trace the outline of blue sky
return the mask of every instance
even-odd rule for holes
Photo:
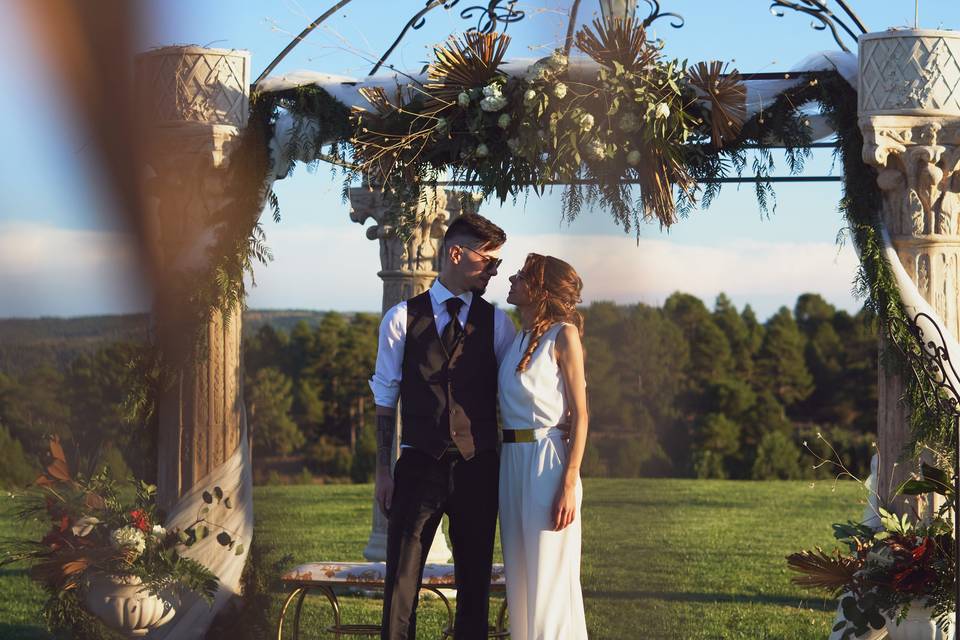
[[[726,291],[740,307],[749,301],[763,318],[805,291],[817,291],[838,306],[853,310],[860,306],[849,294],[856,262],[851,249],[835,244],[843,222],[836,210],[840,186],[833,183],[776,186],[778,209],[770,219],[761,218],[749,185],[729,185],[710,209],[696,212],[665,233],[654,225],[642,228],[640,242],[622,232],[603,211],[589,211],[571,225],[560,223],[559,192],[503,205],[486,201],[481,211],[506,229],[510,240],[504,252],[507,273],[518,267],[527,251],[549,252],[569,260],[584,275],[584,298],[659,303],[674,290],[690,291],[710,302],[719,291]],[[116,313],[147,308],[147,297],[133,275],[131,250],[124,232],[113,227],[83,144],[37,59],[37,53],[11,0],[0,4],[0,48],[5,64],[8,97],[0,107],[5,152],[0,160],[0,317]],[[251,289],[250,307],[379,310],[378,249],[350,219],[348,207],[340,201],[340,181],[322,169],[312,174],[301,168],[277,185],[284,221],[265,224],[276,261],[257,271],[258,287]],[[659,20],[656,33],[666,41],[666,54],[691,61],[725,59],[742,71],[786,70],[812,52],[836,48],[828,34],[810,29],[802,15],[788,13],[783,19],[770,15],[766,0],[662,0],[663,9],[684,15],[687,24],[678,30]],[[172,44],[193,44],[250,50],[255,77],[291,38],[332,3],[288,0],[144,0],[150,11],[143,48]],[[310,69],[363,77],[403,24],[424,3],[356,0],[299,45],[277,71]],[[508,29],[514,38],[509,55],[520,58],[545,56],[564,36],[568,1],[533,0],[519,3],[528,17]],[[401,69],[418,69],[429,59],[430,46],[471,25],[454,11],[431,12],[423,29],[410,35],[389,60]],[[913,24],[914,0],[859,1],[850,3],[872,30]],[[960,27],[955,0],[921,1],[920,27]],[[808,164],[809,175],[831,171],[831,155],[820,151]],[[502,303],[507,287],[505,274],[490,288],[489,297]],[[593,18],[599,4],[586,0],[581,5],[581,21]]]

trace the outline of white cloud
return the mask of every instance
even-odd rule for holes
[[[611,300],[622,303],[645,302],[658,305],[675,290],[700,296],[709,306],[720,291],[725,292],[740,306],[749,302],[763,319],[782,305],[792,306],[800,292],[817,292],[839,307],[854,310],[860,305],[849,294],[857,263],[853,250],[828,243],[764,242],[741,240],[718,246],[691,245],[664,239],[641,239],[638,245],[633,237],[613,235],[512,234],[502,253],[505,262],[498,277],[493,280],[487,297],[504,305],[509,276],[520,267],[527,252],[547,253],[569,261],[584,278],[584,301]],[[132,237],[120,232],[65,229],[43,224],[0,222],[0,316],[65,315],[116,313],[147,309],[149,297],[137,280]],[[346,224],[341,228],[269,228],[268,245],[274,250],[275,262],[256,268],[257,287],[250,289],[249,304],[252,308],[299,308],[379,311],[382,293],[378,243],[368,240],[360,226]]]
[[[149,297],[138,277],[133,239],[129,234],[111,231],[66,229],[44,224],[17,222],[0,222],[0,316],[74,315],[130,312],[147,308]]]
[[[506,277],[520,267],[527,252],[545,253],[567,260],[584,280],[583,301],[612,300],[622,303],[644,302],[658,304],[676,290],[702,297],[710,307],[717,293],[724,292],[739,305],[749,302],[763,319],[782,305],[792,306],[800,293],[817,292],[837,306],[851,311],[861,306],[850,293],[858,262],[851,246],[840,248],[831,243],[760,242],[747,240],[731,242],[719,247],[683,244],[659,239],[641,239],[638,245],[633,237],[605,235],[551,235],[511,236],[502,254],[504,260],[503,273],[490,287],[488,298],[504,301],[508,285]]]

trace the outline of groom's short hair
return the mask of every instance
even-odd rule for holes
[[[498,226],[486,218],[478,214],[468,213],[458,217],[449,225],[444,237],[444,247],[459,241],[474,240],[479,242],[477,248],[490,249],[502,246],[506,241],[506,233]]]

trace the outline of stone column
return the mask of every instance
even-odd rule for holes
[[[389,222],[391,204],[384,197],[380,190],[360,187],[350,189],[351,220],[362,225],[371,217],[376,223],[366,229],[367,239],[379,240],[381,269],[377,274],[383,281],[382,313],[398,303],[426,291],[438,274],[442,238],[449,223],[461,213],[458,192],[439,189],[428,189],[425,202],[421,203],[417,218],[419,222],[406,242],[402,242]],[[363,556],[371,561],[384,561],[386,557],[387,520],[374,499],[372,531]],[[428,562],[447,563],[452,555],[442,534],[436,537],[429,553]],[[399,454],[401,426],[398,411],[397,425],[393,456],[394,464]]]
[[[147,128],[147,193],[152,196],[148,227],[161,277],[155,296],[153,324],[165,358],[174,363],[173,381],[161,391],[159,402],[158,469],[158,498],[162,507],[169,508],[203,477],[223,463],[238,447],[243,417],[240,307],[231,308],[227,318],[216,312],[209,318],[198,317],[186,300],[197,278],[210,277],[208,250],[223,228],[214,226],[213,214],[228,202],[226,167],[230,145],[248,119],[249,52],[185,46],[161,48],[138,56],[136,63],[139,110]]]
[[[958,285],[960,258],[960,173],[956,172],[960,161],[960,32],[925,30],[900,30],[862,35],[860,41],[859,119],[864,138],[863,160],[878,169],[878,182],[883,194],[882,216],[900,260],[922,294],[944,322],[943,330],[960,336],[960,315],[958,311]],[[879,371],[878,444],[880,459],[878,490],[882,499],[892,499],[890,494],[915,467],[917,463],[899,461],[910,434],[906,408],[900,401],[904,387],[901,378],[885,372],[881,364]],[[900,500],[896,507],[902,513],[917,507]]]

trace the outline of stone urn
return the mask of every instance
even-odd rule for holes
[[[92,576],[84,594],[84,603],[88,611],[97,617],[108,626],[130,637],[140,637],[172,620],[176,613],[175,605],[173,599],[152,594],[143,586],[140,578],[133,576],[98,575]]]
[[[890,640],[954,640],[955,636],[952,621],[945,632],[933,618],[931,609],[916,604],[911,606],[906,616],[898,625],[895,619],[887,618],[885,629]]]
[[[899,29],[863,34],[859,39],[860,70],[858,96],[860,116],[960,116],[960,32],[923,29]]]

